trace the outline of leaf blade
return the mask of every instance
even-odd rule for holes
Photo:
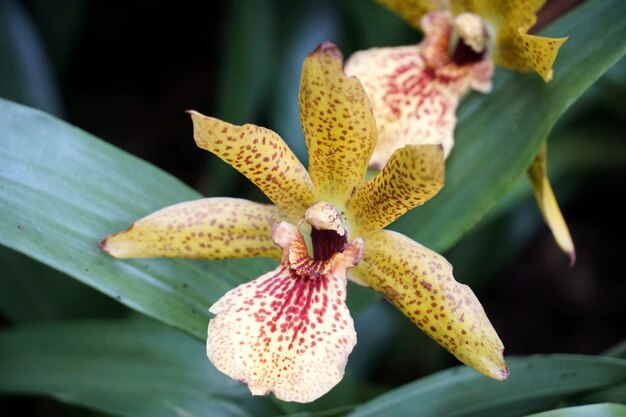
[[[186,331],[200,339],[204,338],[209,315],[206,309],[224,293],[235,285],[271,269],[273,262],[268,260],[248,260],[235,263],[227,261],[144,260],[118,261],[99,250],[97,244],[103,236],[126,228],[136,219],[165,206],[182,201],[199,198],[199,194],[164,172],[97,139],[83,131],[42,113],[4,100],[0,100],[0,181],[0,243],[34,258],[99,290],[136,310]]]
[[[626,361],[612,358],[572,355],[539,355],[526,358],[506,358],[511,372],[509,378],[504,384],[481,377],[470,369],[458,367],[426,377],[389,392],[357,408],[349,417],[409,415],[415,409],[420,409],[420,416],[458,417],[481,416],[520,416],[540,409],[570,395],[601,388],[626,381]]]

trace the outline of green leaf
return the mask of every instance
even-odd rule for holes
[[[34,258],[103,292],[136,310],[182,329],[201,339],[205,337],[209,315],[207,308],[229,289],[242,282],[258,276],[274,267],[273,260],[253,259],[239,261],[197,261],[165,259],[151,260],[116,260],[98,249],[97,245],[103,236],[125,229],[136,219],[171,204],[200,197],[197,193],[162,171],[107,144],[80,130],[43,113],[0,99],[0,233],[0,243]],[[190,136],[188,146],[195,146]]]
[[[28,322],[68,318],[103,317],[113,317],[118,316],[127,311],[123,306],[106,296],[64,274],[43,265],[23,255],[0,246],[0,265],[2,265],[2,279],[0,279],[0,312],[4,317],[12,322]]]
[[[560,51],[554,69],[554,79],[546,84],[536,74],[509,73],[499,69],[496,73],[493,92],[488,95],[473,95],[461,106],[456,133],[456,145],[446,166],[446,185],[438,195],[426,204],[396,222],[393,228],[440,252],[450,247],[485,215],[514,185],[518,179],[525,174],[527,168],[560,115],[595,81],[626,53],[626,27],[623,23],[623,17],[626,13],[626,2],[618,0],[593,0],[585,2],[549,27],[543,34],[554,36],[571,35]]]
[[[2,66],[0,73],[0,96],[39,108],[54,114],[58,114],[62,111],[52,71],[43,47],[33,24],[21,3],[15,0],[0,0],[0,59]]]
[[[0,391],[21,394],[46,394],[62,401],[92,408],[104,412],[127,417],[194,416],[247,416],[246,412],[229,400],[238,395],[248,395],[245,387],[216,371],[205,358],[203,344],[178,331],[142,318],[122,321],[89,321],[66,323],[27,325],[0,333]]]
[[[603,404],[595,404],[583,406],[565,408],[529,415],[527,417],[626,417],[626,405],[605,403]]]
[[[571,395],[612,386],[626,381],[626,361],[614,358],[572,355],[548,355],[523,358],[506,358],[511,372],[507,382],[500,382],[489,379],[466,367],[453,368],[416,381],[391,391],[356,409],[349,417],[362,417],[369,416],[386,417],[411,415],[418,409],[420,417],[464,417],[475,416],[513,417],[544,409],[548,406]]]

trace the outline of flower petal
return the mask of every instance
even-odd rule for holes
[[[364,181],[367,165],[376,142],[376,122],[372,113],[370,102],[359,80],[346,76],[343,71],[343,59],[341,53],[333,44],[326,42],[321,45],[305,60],[302,72],[299,97],[300,105],[300,117],[309,155],[309,174],[319,193],[320,199],[338,205],[345,203],[355,187]]]
[[[532,163],[528,171],[529,178],[539,207],[545,222],[549,226],[558,245],[570,258],[570,264],[574,265],[576,257],[574,245],[568,228],[555,197],[547,175],[547,146],[544,144]]]
[[[547,82],[551,80],[553,72],[552,67],[561,46],[568,38],[550,38],[526,34],[536,21],[536,13],[544,4],[546,0],[514,0],[502,1],[476,0],[469,2],[465,0],[459,1],[453,1],[453,9],[455,13],[470,12],[478,14],[493,25],[496,33],[495,47],[493,53],[493,59],[495,63],[515,70],[535,70]]]
[[[460,100],[469,88],[485,92],[490,90],[494,64],[488,59],[460,64],[453,63],[448,53],[449,38],[452,24],[450,15],[446,12],[431,12],[422,19],[426,38],[418,45],[389,48],[376,48],[354,53],[346,63],[346,73],[360,79],[371,101],[378,128],[378,140],[369,165],[376,169],[381,169],[396,149],[408,144],[441,144],[447,156],[454,144],[453,134],[457,119],[455,114]]]
[[[281,250],[272,242],[272,227],[284,218],[284,213],[276,206],[256,203],[241,199],[229,198],[208,198],[178,204],[164,208],[137,221],[128,230],[106,237],[100,245],[106,252],[118,258],[145,257],[173,257],[219,259],[224,258],[265,257],[280,259]]]
[[[430,11],[438,9],[447,9],[449,6],[449,0],[379,0],[377,1],[399,15],[410,24],[416,28],[420,29],[420,20],[423,15]]]
[[[354,223],[350,228],[356,236],[365,236],[372,231],[385,227],[406,212],[430,199],[441,189],[444,183],[444,156],[441,146],[435,145],[408,145],[396,151],[380,173],[365,184],[357,188],[347,205],[348,216]]]
[[[306,170],[279,135],[268,129],[250,124],[238,126],[210,117],[205,116],[195,111],[190,111],[194,127],[194,137],[198,146],[213,153],[243,174],[263,191],[272,202],[285,211],[292,221],[298,221],[308,206],[317,201],[313,184]]]
[[[455,281],[452,272],[452,267],[443,257],[396,232],[381,230],[367,237],[362,259],[358,266],[351,270],[349,274],[365,282],[388,299],[420,328],[464,363],[489,377],[500,380],[505,380],[509,374],[503,356],[503,344],[489,321],[480,303],[470,288]]]
[[[217,315],[209,323],[207,339],[207,357],[218,369],[233,378],[247,383],[253,395],[266,395],[272,390],[278,398],[285,401],[311,402],[327,392],[342,379],[348,356],[356,343],[356,335],[352,319],[346,305],[346,269],[354,265],[360,256],[362,244],[350,247],[317,271],[325,271],[318,275],[307,275],[304,269],[293,269],[289,263],[290,253],[306,253],[305,241],[295,227],[282,223],[275,230],[276,243],[284,245],[285,253],[282,264],[275,270],[230,291],[211,307],[210,311]]]

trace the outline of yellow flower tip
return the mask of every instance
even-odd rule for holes
[[[307,56],[314,57],[320,54],[328,55],[328,56],[338,60],[343,63],[343,55],[339,48],[333,43],[329,41],[324,41],[311,53]]]
[[[483,357],[481,366],[477,366],[475,367],[478,371],[484,375],[496,380],[501,381],[506,381],[510,373],[508,366],[506,364],[503,354],[505,348],[501,348],[498,353],[495,357]]]
[[[110,235],[104,238],[98,245],[99,248],[108,254],[116,258],[121,259],[132,257],[133,255],[132,251],[126,241],[125,236],[126,233],[132,231],[130,230],[134,227],[132,226],[125,231]]]

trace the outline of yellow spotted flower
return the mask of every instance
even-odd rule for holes
[[[407,144],[442,144],[447,157],[454,144],[454,128],[456,124],[456,112],[460,99],[471,89],[485,93],[490,91],[494,64],[521,71],[535,70],[547,83],[553,76],[552,66],[560,47],[568,38],[549,38],[527,34],[536,21],[535,12],[542,7],[544,0],[378,0],[384,5],[396,12],[411,24],[425,33],[421,44],[387,48],[375,48],[355,53],[346,64],[346,72],[360,79],[371,100],[379,131],[378,142],[370,163],[371,168],[381,169],[395,150]],[[545,172],[545,146],[529,168],[529,175],[538,204],[560,247],[574,260],[575,256],[574,246]]]
[[[347,278],[380,292],[417,325],[467,365],[492,378],[503,380],[509,375],[503,357],[503,345],[470,287],[455,282],[451,266],[444,258],[401,234],[381,229],[407,211],[433,197],[443,185],[444,161],[441,145],[409,145],[397,150],[379,175],[365,182],[367,165],[376,143],[376,126],[370,103],[359,81],[344,74],[342,54],[334,45],[325,42],[304,61],[300,91],[300,116],[309,155],[308,172],[276,132],[250,124],[238,126],[191,111],[196,145],[217,155],[248,178],[266,194],[273,204],[261,204],[236,198],[207,198],[167,207],[135,222],[128,230],[104,238],[100,247],[117,258],[142,257],[228,258],[269,257],[281,261],[276,269],[229,291],[209,309],[216,316],[209,321],[206,350],[209,359],[221,372],[246,383],[254,396],[272,393],[284,401],[311,402],[324,394],[342,379],[348,356],[357,342],[353,322],[346,305]]]

